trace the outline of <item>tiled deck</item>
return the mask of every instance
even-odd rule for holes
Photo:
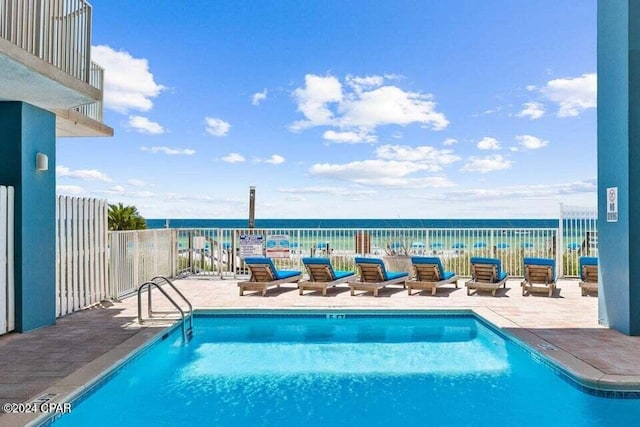
[[[586,383],[612,388],[640,390],[640,337],[630,337],[599,326],[597,322],[597,298],[592,296],[582,297],[576,281],[564,280],[559,283],[560,291],[552,298],[540,295],[522,297],[518,279],[509,281],[506,290],[501,289],[495,298],[487,294],[467,296],[461,279],[461,289],[441,288],[436,296],[421,294],[408,296],[406,290],[391,286],[382,290],[376,299],[371,294],[350,296],[348,286],[330,289],[326,298],[319,292],[307,292],[301,297],[292,284],[268,291],[266,298],[249,293],[239,298],[236,282],[231,280],[176,280],[179,287],[196,308],[237,309],[265,309],[269,308],[296,309],[310,308],[383,309],[470,309],[550,358]],[[135,297],[120,302],[93,308],[59,319],[56,325],[25,334],[11,334],[0,337],[0,402],[26,402],[45,393],[57,393],[59,400],[87,382],[157,335],[161,326],[140,327],[136,322],[137,310]],[[20,426],[35,418],[34,414],[28,415],[0,414],[0,426]],[[154,308],[168,307],[156,292],[157,303]]]

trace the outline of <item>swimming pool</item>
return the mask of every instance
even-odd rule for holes
[[[54,421],[55,426],[179,425],[224,426],[287,426],[458,425],[462,426],[529,425],[595,426],[634,425],[640,417],[640,399],[616,399],[591,395],[572,385],[548,365],[471,314],[426,315],[374,314],[332,312],[314,313],[274,314],[200,315],[195,318],[194,337],[186,346],[177,330],[144,351],[74,402],[72,412]]]

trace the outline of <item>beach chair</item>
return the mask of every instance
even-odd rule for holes
[[[277,270],[272,262],[270,258],[262,257],[251,257],[243,259],[249,269],[251,275],[249,280],[238,283],[240,297],[243,296],[245,290],[254,291],[260,291],[264,297],[268,288],[273,287],[280,287],[281,284],[298,282],[301,277],[301,271]]]
[[[378,290],[388,285],[397,284],[401,284],[405,288],[405,281],[409,274],[405,272],[394,272],[386,271],[384,264],[381,259],[356,257],[355,262],[359,277],[359,281],[349,282],[352,297],[355,290],[362,290],[366,292],[372,291],[375,298],[378,296]]]
[[[598,293],[598,257],[580,257],[579,261],[580,271],[580,280],[579,285],[581,289],[582,296],[586,296],[588,292]]]
[[[498,258],[470,257],[472,279],[464,283],[467,288],[467,295],[471,295],[471,290],[475,289],[477,294],[478,291],[491,291],[494,297],[496,294],[496,290],[501,286],[506,287],[506,282],[508,277],[507,273],[501,270],[501,262]]]
[[[555,265],[555,260],[546,258],[538,258],[524,257],[524,279],[521,283],[523,296],[528,293],[537,292],[547,293],[549,297],[551,297],[556,286]]]
[[[408,295],[412,295],[412,289],[427,290],[431,290],[431,294],[435,296],[438,285],[453,284],[458,288],[458,277],[455,273],[444,271],[440,258],[436,257],[411,257],[415,279],[406,281],[405,284],[408,289]]]
[[[318,258],[304,257],[302,261],[309,275],[309,280],[301,281],[298,283],[299,294],[302,295],[304,290],[321,290],[323,295],[326,296],[328,287],[332,287],[340,283],[348,282],[355,274],[349,271],[338,271],[334,270],[328,258]]]

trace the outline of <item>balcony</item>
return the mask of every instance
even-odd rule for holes
[[[24,101],[50,111],[56,114],[56,133],[58,137],[77,136],[113,136],[113,129],[103,123],[102,108],[104,70],[90,60],[92,7],[84,0],[0,0],[0,100]]]

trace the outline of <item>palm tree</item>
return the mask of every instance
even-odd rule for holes
[[[108,219],[108,225],[110,230],[131,230],[146,229],[146,220],[140,215],[135,206],[124,206],[121,202],[117,205],[113,204],[109,204]]]

